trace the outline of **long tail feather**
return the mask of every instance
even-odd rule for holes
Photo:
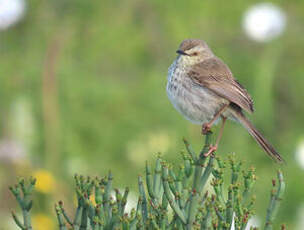
[[[274,148],[263,136],[254,126],[245,116],[241,111],[233,110],[233,114],[238,121],[246,128],[249,133],[256,141],[265,151],[271,158],[280,163],[281,163],[285,162],[283,158],[281,156]]]

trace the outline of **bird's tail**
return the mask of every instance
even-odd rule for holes
[[[242,112],[237,110],[233,110],[233,112],[232,112],[235,117],[247,130],[250,134],[256,141],[265,151],[271,158],[280,163],[281,163],[285,162],[283,158],[281,156],[274,148],[263,136],[254,126],[245,116]]]

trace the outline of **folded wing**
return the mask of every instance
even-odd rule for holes
[[[214,57],[206,60],[194,66],[190,72],[189,70],[188,76],[192,79],[194,83],[207,88],[212,91],[219,96],[224,98],[237,105],[246,111],[251,113],[254,111],[253,106],[253,102],[250,96],[245,89],[233,76],[227,65],[222,62],[219,58]]]

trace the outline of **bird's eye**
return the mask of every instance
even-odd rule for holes
[[[191,55],[193,56],[197,56],[198,54],[198,52],[195,52]]]

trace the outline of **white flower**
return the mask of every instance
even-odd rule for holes
[[[295,155],[296,160],[302,169],[304,169],[304,140],[302,140],[297,147]]]
[[[271,40],[281,35],[285,28],[286,24],[286,17],[283,11],[277,6],[271,3],[260,3],[251,7],[245,12],[243,20],[243,27],[247,35],[252,39],[259,42],[266,42]]]
[[[258,217],[256,216],[254,216],[250,218],[248,222],[245,230],[250,230],[251,227],[256,227],[260,226],[260,221]],[[235,225],[234,217],[235,219],[235,213],[233,213],[233,217],[232,224],[230,230],[235,230],[234,223]]]
[[[11,163],[21,162],[25,157],[25,153],[23,145],[20,144],[20,143],[15,140],[11,139],[1,139],[0,142],[0,162],[3,163],[3,162],[8,163],[8,162]]]
[[[129,191],[128,197],[127,198],[127,202],[125,208],[124,213],[130,213],[132,209],[136,209],[137,208],[138,198],[139,198],[138,195],[136,195],[133,191]],[[115,201],[116,201],[116,195],[114,191],[112,191],[111,194],[112,199]],[[124,193],[125,189],[119,189],[119,190],[122,196]]]
[[[4,30],[13,25],[21,19],[24,14],[25,10],[25,4],[24,0],[0,0],[0,30]]]

